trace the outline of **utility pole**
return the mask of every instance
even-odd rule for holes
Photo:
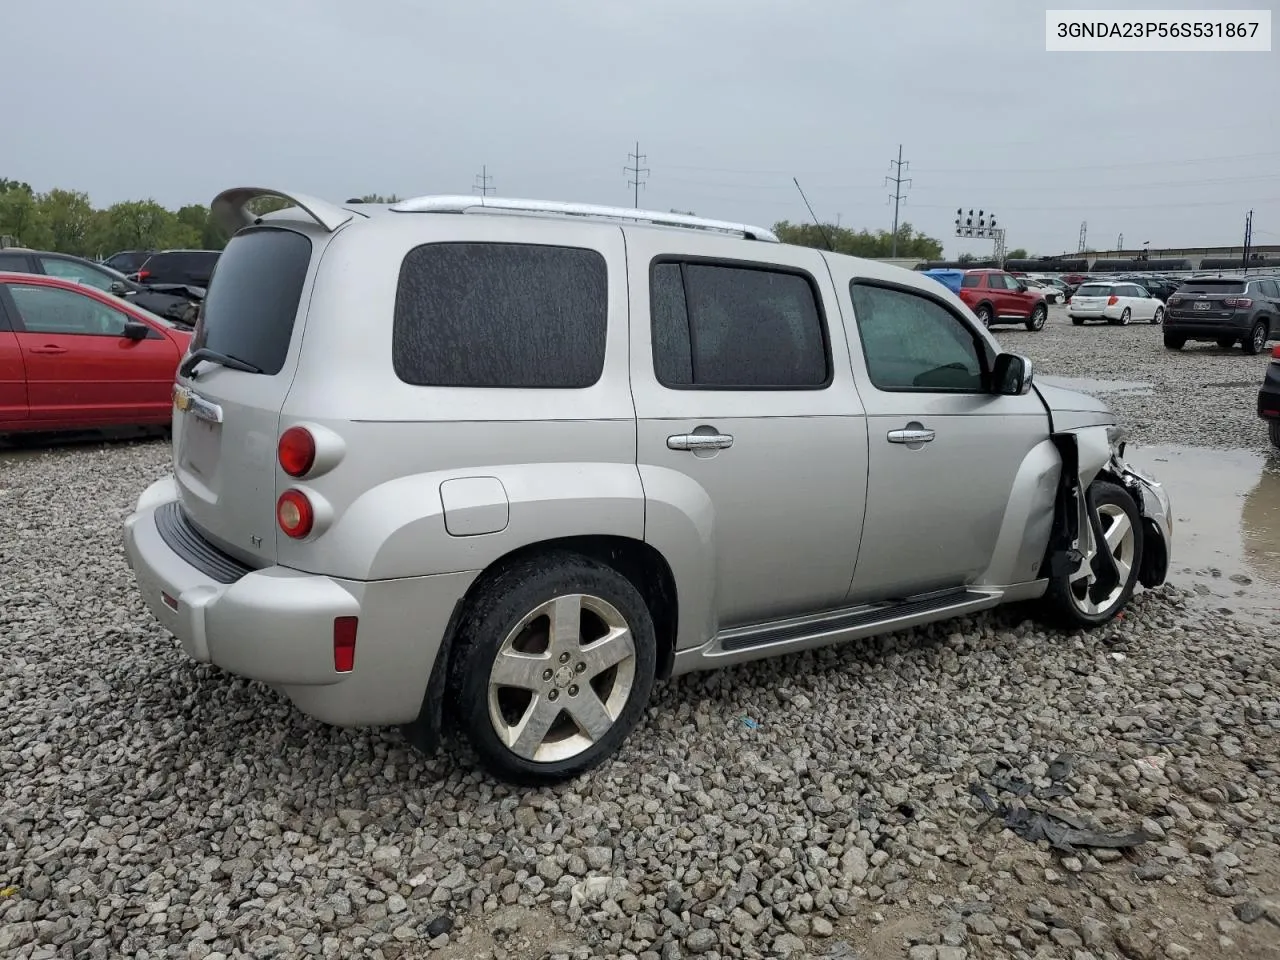
[[[1117,255],[1123,250],[1123,244],[1124,238],[1123,233],[1119,233],[1117,241],[1116,248]]]
[[[473,192],[479,192],[482,197],[487,195],[496,188],[489,185],[492,180],[492,176],[487,174],[487,166],[482,166],[482,171],[476,177],[476,181],[473,186]]]
[[[911,179],[903,177],[904,168],[909,167],[909,162],[902,161],[902,145],[900,144],[896,161],[890,161],[891,166],[895,168],[895,176],[886,176],[884,185],[894,184],[894,193],[889,196],[894,202],[894,211],[891,258],[896,258],[897,252],[899,216],[899,203],[906,198],[902,188],[911,186]]]
[[[1242,269],[1247,273],[1250,255],[1250,251],[1252,235],[1252,210],[1250,210],[1246,216],[1245,227],[1245,231],[1242,256]]]
[[[629,155],[630,164],[624,168],[624,172],[629,173],[628,185],[633,187],[633,208],[639,209],[638,196],[640,188],[645,185],[644,175],[650,172],[648,168],[641,166],[647,157],[640,153],[638,140],[635,145],[635,152]]]
[[[1087,227],[1087,221],[1082,221],[1080,228],[1077,252],[1083,254],[1086,249]]]

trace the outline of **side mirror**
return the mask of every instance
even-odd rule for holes
[[[120,296],[128,292],[128,286],[122,281],[116,280],[111,282],[107,291],[113,295]]]
[[[1033,382],[1033,366],[1031,360],[1022,355],[1001,353],[995,360],[992,375],[992,392],[998,395],[1016,396],[1028,394],[1031,390]]]
[[[127,321],[122,332],[122,336],[129,340],[138,341],[145,339],[149,335],[150,329],[146,324],[134,321]]]
[[[1018,288],[1020,292],[1026,292],[1028,289],[1028,285],[1023,281],[1018,281]]]

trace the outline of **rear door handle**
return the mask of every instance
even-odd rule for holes
[[[689,435],[674,435],[667,438],[668,449],[690,451],[727,449],[732,446],[734,439],[731,435],[713,434],[704,435],[700,434],[693,434]]]
[[[35,354],[61,354],[67,352],[67,348],[57,345],[50,344],[42,346],[29,348],[29,352]]]
[[[935,438],[935,431],[927,429],[913,429],[909,428],[888,431],[887,440],[892,443],[907,444],[932,442]]]

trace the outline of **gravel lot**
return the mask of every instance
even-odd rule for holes
[[[482,781],[465,759],[421,760],[392,733],[332,730],[308,720],[267,689],[189,663],[139,605],[120,549],[120,524],[140,489],[167,469],[168,446],[159,441],[81,445],[0,461],[0,710],[6,722],[0,737],[0,957],[382,957],[907,957],[911,959],[1280,957],[1280,638],[1194,603],[1189,581],[1140,595],[1126,618],[1099,634],[1049,636],[1007,612],[665,685],[619,760],[569,788],[519,793]],[[1005,347],[1031,355],[1040,373],[1146,382],[1152,392],[1107,394],[1143,442],[1265,447],[1252,407],[1263,360],[1199,345],[1166,354],[1157,327],[1072,328],[1058,309],[1042,334],[997,328]],[[970,791],[977,783],[996,804],[1063,811],[1112,831],[1145,830],[1152,838],[1135,849],[1059,852],[1008,829]]]

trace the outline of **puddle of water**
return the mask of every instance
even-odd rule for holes
[[[1192,447],[1158,446],[1128,446],[1125,458],[1164,484],[1172,500],[1175,522],[1170,580],[1177,585],[1194,589],[1209,603],[1267,623],[1280,622],[1280,458],[1247,451],[1226,451]]]
[[[1153,390],[1152,383],[1146,382],[1048,376],[1037,378],[1046,385],[1088,393],[1121,393],[1150,394]]]

